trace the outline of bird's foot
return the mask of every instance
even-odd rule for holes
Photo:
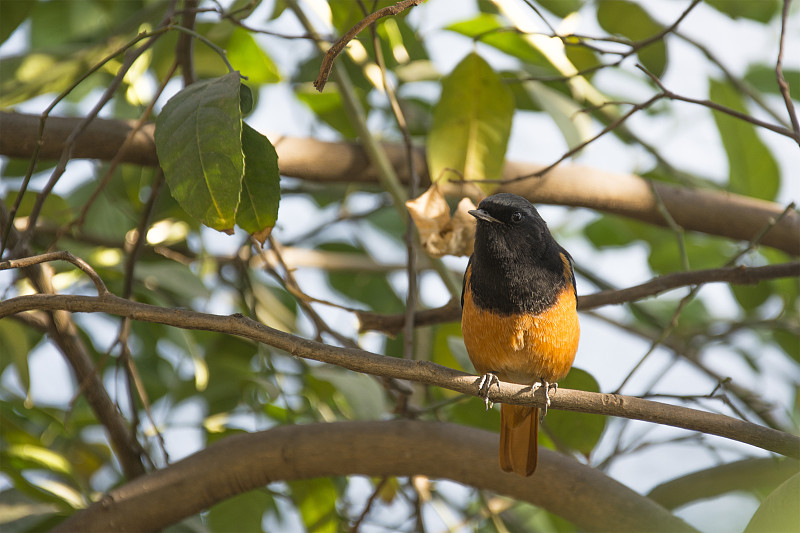
[[[489,391],[492,385],[496,385],[499,391],[499,380],[496,374],[492,372],[489,372],[481,376],[478,386],[479,386],[479,396],[484,399],[485,405],[487,410],[493,406],[493,402],[489,398]]]
[[[547,413],[548,408],[551,402],[550,397],[556,393],[558,388],[558,384],[554,382],[550,383],[543,379],[539,382],[535,383],[532,387],[532,392],[535,392],[538,388],[543,387],[545,388],[545,392],[546,402],[544,408],[542,409],[541,420],[543,420]]]

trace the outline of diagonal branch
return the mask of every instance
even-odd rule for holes
[[[315,88],[319,91],[322,92],[328,79],[335,60],[349,42],[353,39],[365,28],[383,17],[396,15],[413,6],[417,6],[425,0],[402,0],[393,5],[380,9],[367,16],[354,25],[350,30],[326,52],[321,65],[319,75],[313,83]]]
[[[733,284],[754,284],[765,280],[792,277],[800,277],[800,262],[791,262],[781,264],[758,267],[749,267],[741,266],[674,273],[659,277],[639,285],[619,290],[608,290],[586,295],[578,296],[578,308],[581,312],[607,305],[616,305],[639,300],[681,287],[717,282],[725,282]],[[375,330],[394,336],[404,327],[404,314],[383,315],[361,311],[357,311],[361,331]],[[415,316],[415,324],[419,326],[427,326],[460,320],[460,307],[457,301],[452,301],[442,307],[420,311]]]
[[[786,28],[791,0],[784,0],[783,5],[781,19],[781,28],[779,46],[779,50],[776,62],[775,71],[777,83],[782,96],[790,119],[795,140],[800,144],[800,125],[791,95],[789,86],[783,74],[783,60],[785,41]]]
[[[238,314],[224,316],[174,308],[165,308],[131,301],[110,294],[100,297],[69,295],[38,294],[15,297],[0,303],[0,318],[31,310],[105,313],[147,322],[163,324],[186,329],[194,329],[228,334],[266,344],[295,356],[335,365],[362,373],[391,378],[403,379],[441,387],[478,397],[480,393],[478,377],[429,362],[389,357],[354,348],[338,347],[320,343],[274,329]],[[789,457],[800,458],[800,437],[726,416],[620,395],[561,389],[551,399],[551,408],[628,418],[664,424],[732,439]],[[531,394],[531,387],[510,383],[501,383],[497,390],[491,389],[490,400],[497,403],[544,406],[546,393],[541,388],[535,396]]]

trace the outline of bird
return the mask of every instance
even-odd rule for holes
[[[463,338],[471,362],[480,376],[479,389],[489,409],[489,389],[501,381],[531,386],[532,393],[543,386],[549,406],[551,393],[557,391],[557,382],[565,377],[572,366],[579,343],[580,329],[577,312],[577,292],[572,257],[552,236],[545,222],[536,209],[527,199],[511,193],[499,193],[484,198],[475,210],[468,211],[477,221],[474,248],[464,275],[461,301]],[[537,464],[540,409],[530,406],[501,404],[499,462],[502,470],[525,476],[533,475]]]

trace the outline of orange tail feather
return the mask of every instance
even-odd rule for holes
[[[538,445],[539,408],[502,404],[501,409],[501,421],[499,459],[501,468],[507,472],[513,472],[522,476],[530,476],[535,470],[537,465]]]

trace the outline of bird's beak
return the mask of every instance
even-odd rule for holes
[[[496,223],[501,223],[501,221],[493,217],[486,211],[482,209],[478,209],[474,210],[469,210],[468,213],[473,216],[477,219],[489,222]]]

